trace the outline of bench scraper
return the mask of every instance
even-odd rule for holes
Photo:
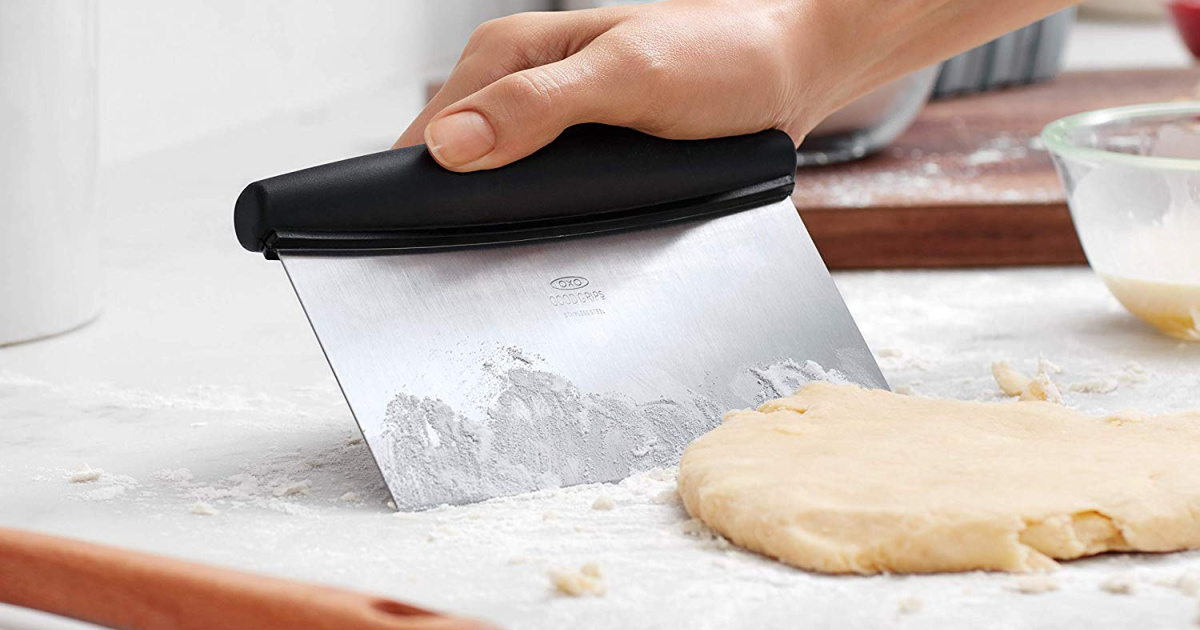
[[[755,405],[817,378],[843,379],[869,387],[888,387],[789,198],[797,161],[791,138],[779,131],[699,141],[664,140],[614,126],[574,126],[537,154],[500,169],[463,175],[441,169],[422,146],[382,152],[270,178],[249,185],[235,204],[235,230],[243,247],[282,262],[398,508],[411,510],[573,484],[613,481],[652,467],[675,465],[687,443],[717,424],[723,411]]]

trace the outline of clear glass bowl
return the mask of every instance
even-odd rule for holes
[[[1048,125],[1041,134],[1064,184],[1074,224],[1091,266],[1099,274],[1116,298],[1131,312],[1170,336],[1191,341],[1200,341],[1200,102],[1183,102],[1104,109],[1064,118]]]

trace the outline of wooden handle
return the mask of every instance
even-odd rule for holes
[[[35,609],[123,630],[286,630],[480,630],[491,627],[479,622],[444,616],[392,600],[340,589],[261,576],[132,551],[0,527],[0,602]]]

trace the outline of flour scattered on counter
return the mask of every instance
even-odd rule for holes
[[[653,503],[664,505],[677,505],[682,501],[676,489],[672,488],[663,490],[653,497]]]
[[[1145,383],[1148,380],[1145,368],[1137,362],[1132,361],[1127,363],[1123,366],[1122,373],[1117,377],[1121,382],[1133,385]]]
[[[312,482],[305,478],[304,480],[288,483],[275,488],[273,494],[278,497],[302,495],[307,495],[311,493],[312,487]]]
[[[154,478],[161,481],[176,483],[182,483],[191,482],[194,478],[193,472],[186,468],[180,468],[178,469],[164,469],[154,473]]]
[[[212,516],[219,515],[220,511],[208,503],[198,500],[189,507],[189,512],[192,514],[202,516]]]
[[[1135,589],[1135,581],[1132,576],[1125,574],[1111,576],[1103,580],[1099,586],[1101,590],[1111,594],[1129,595],[1134,593]]]
[[[1016,578],[1014,587],[1017,592],[1024,594],[1038,594],[1059,590],[1059,585],[1056,579],[1050,575],[1040,574],[1031,574],[1029,575],[1021,575]]]
[[[88,484],[85,490],[73,496],[77,498],[89,501],[105,501],[117,498],[138,485],[138,481],[131,476],[106,472],[102,469],[93,469],[85,464],[83,468],[67,475],[69,482],[75,484]]]
[[[1180,593],[1189,597],[1200,597],[1200,576],[1194,573],[1186,572],[1175,576],[1164,576],[1159,578],[1154,581],[1157,585],[1177,590]]]
[[[87,489],[74,495],[76,498],[89,501],[107,501],[121,496],[129,489],[138,485],[137,480],[127,475],[108,473],[99,468],[93,468],[85,463],[80,469],[63,474],[70,484],[86,484]]]
[[[1047,359],[1043,355],[1039,355],[1037,366],[1038,373],[1045,374],[1053,374],[1055,375],[1063,373],[1063,368]]]
[[[924,607],[924,600],[917,596],[910,596],[899,600],[897,608],[899,613],[903,615],[914,614],[921,611]]]
[[[1112,392],[1119,388],[1119,383],[1116,379],[1110,378],[1098,378],[1090,380],[1071,384],[1068,387],[1068,391],[1075,393],[1096,394],[1106,394]]]
[[[595,499],[591,506],[593,510],[604,511],[610,511],[615,509],[616,505],[612,498],[605,495],[601,495]]]
[[[1175,588],[1181,593],[1190,597],[1200,597],[1200,576],[1193,573],[1184,573],[1179,576],[1175,583]]]
[[[315,449],[296,449],[268,454],[258,461],[243,466],[242,471],[214,481],[200,481],[191,470],[185,468],[160,470],[154,475],[157,480],[170,484],[179,496],[192,502],[203,502],[215,508],[232,509],[251,507],[270,510],[297,516],[311,516],[314,511],[296,501],[335,503],[359,502],[362,497],[378,496],[381,503],[386,492],[366,448],[363,444],[347,445],[347,438],[337,436],[326,447]],[[354,499],[343,498],[350,494]]]
[[[594,563],[587,563],[576,569],[550,568],[547,573],[552,585],[559,593],[573,597],[592,596],[606,596],[607,590],[599,566]]]
[[[678,524],[676,528],[679,533],[699,541],[701,547],[707,548],[724,549],[729,549],[733,548],[732,544],[722,536],[710,528],[698,519],[690,518]]]
[[[67,475],[68,481],[72,483],[88,483],[98,481],[104,474],[104,469],[94,469],[85,463],[81,468]]]

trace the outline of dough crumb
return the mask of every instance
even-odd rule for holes
[[[349,446],[353,446],[358,445],[363,443],[363,437],[352,437],[347,440],[346,444]]]
[[[1043,360],[1039,360],[1038,373],[1032,378],[1020,372],[1004,361],[992,363],[992,374],[997,384],[1004,393],[1009,396],[1018,396],[1021,401],[1044,401],[1061,404],[1062,398],[1060,390],[1050,377],[1048,370],[1062,370],[1058,366]]]
[[[1145,383],[1147,379],[1145,368],[1138,363],[1132,361],[1127,363],[1123,367],[1123,373],[1117,378],[1122,382],[1129,384],[1138,384]]]
[[[1063,402],[1060,390],[1047,374],[1041,373],[1031,380],[1026,388],[1020,395],[1020,400],[1025,401],[1029,401],[1033,400],[1050,402],[1060,404]]]
[[[894,348],[882,348],[878,351],[877,356],[881,358],[898,358],[903,356],[903,352],[901,350]]]
[[[653,498],[653,502],[657,504],[676,504],[680,502],[680,498],[676,489],[672,488],[660,492]]]
[[[356,502],[359,500],[359,496],[354,491],[348,491],[339,497],[339,500],[346,502]]]
[[[1060,374],[1064,371],[1060,366],[1050,361],[1043,356],[1039,355],[1038,362],[1038,373],[1047,374]]]
[[[1004,393],[1009,396],[1020,396],[1029,385],[1032,379],[1013,368],[1005,361],[993,362],[991,367],[993,376],[997,384]]]
[[[1192,573],[1186,573],[1179,576],[1175,586],[1179,592],[1190,597],[1200,597],[1200,577]]]
[[[909,596],[898,601],[898,612],[901,614],[913,614],[921,611],[924,606],[924,602],[920,597],[914,596]]]
[[[277,497],[288,496],[306,495],[310,494],[312,485],[310,480],[307,479],[297,482],[286,483],[275,489],[273,494]]]
[[[615,502],[609,496],[601,495],[595,499],[591,506],[592,510],[605,511],[612,511],[616,506]]]
[[[387,500],[385,504],[389,509],[396,510],[397,508],[395,502],[391,500]]]
[[[88,483],[96,481],[104,475],[104,469],[94,469],[85,463],[81,468],[69,474],[67,479],[72,483]]]
[[[1185,573],[1172,577],[1163,577],[1155,580],[1155,583],[1161,586],[1175,589],[1185,596],[1194,597],[1200,597],[1200,576],[1193,573]]]
[[[1111,378],[1099,378],[1091,380],[1072,384],[1068,386],[1068,390],[1075,393],[1098,394],[1106,394],[1116,390],[1119,386],[1119,382]]]
[[[602,577],[599,566],[594,563],[587,563],[576,569],[550,568],[547,573],[552,585],[559,593],[573,597],[592,596],[603,596],[608,592]]]
[[[671,468],[656,468],[652,469],[645,474],[652,480],[667,482],[668,481],[676,481],[678,469],[673,467]]]
[[[198,500],[190,506],[189,511],[192,514],[202,516],[214,516],[220,514],[220,511],[208,503],[201,500]]]
[[[1134,579],[1128,575],[1115,575],[1107,578],[1100,583],[1100,589],[1111,594],[1129,595],[1134,593],[1135,587]]]
[[[1016,578],[1015,589],[1019,592],[1025,594],[1039,594],[1054,591],[1059,589],[1059,584],[1052,576],[1041,574],[1034,574],[1030,575],[1023,575]]]

